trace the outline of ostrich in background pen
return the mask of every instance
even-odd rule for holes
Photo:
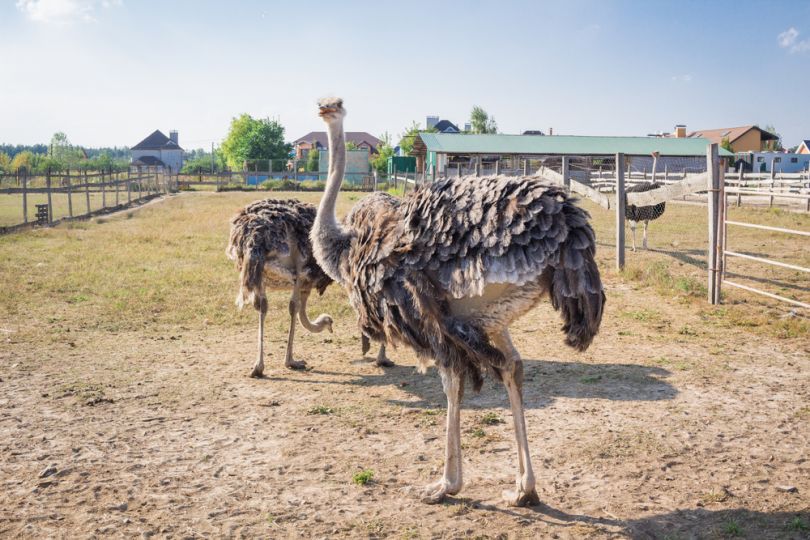
[[[626,204],[625,214],[627,219],[630,223],[630,227],[632,232],[632,249],[636,252],[636,229],[637,223],[643,221],[643,230],[642,247],[648,250],[647,241],[647,232],[649,221],[657,219],[664,213],[666,204],[662,202],[657,204],[649,206],[638,206]],[[663,184],[656,181],[656,174],[659,152],[653,152],[652,181],[639,183],[626,188],[625,193],[634,193],[650,191],[661,187]]]
[[[307,301],[314,288],[321,294],[333,282],[321,269],[313,257],[309,236],[316,210],[314,206],[292,199],[277,200],[267,199],[249,204],[232,219],[228,246],[226,252],[229,258],[235,261],[241,277],[241,283],[236,302],[241,309],[245,304],[252,304],[259,313],[258,346],[258,356],[251,373],[251,377],[262,377],[264,369],[264,323],[268,308],[266,290],[293,290],[289,305],[290,324],[284,365],[291,369],[305,369],[306,362],[293,360],[293,345],[297,315],[303,327],[312,332],[332,331],[333,320],[329,315],[321,314],[314,321],[310,321],[306,312]],[[377,366],[394,365],[386,358],[384,344],[377,357]],[[367,352],[369,345],[367,338],[363,335],[363,355]]]
[[[512,411],[518,451],[515,490],[503,494],[510,506],[538,503],[523,410],[523,364],[507,330],[511,323],[537,305],[544,295],[549,295],[553,307],[561,311],[566,344],[580,351],[587,349],[600,326],[605,298],[595,258],[595,237],[586,212],[575,205],[561,188],[543,184],[537,177],[456,177],[421,186],[398,205],[367,214],[367,218],[340,224],[334,210],[346,165],[343,100],[334,97],[319,102],[320,115],[328,125],[329,169],[326,188],[311,232],[314,256],[323,270],[346,289],[364,334],[379,341],[406,344],[416,351],[421,367],[437,365],[448,401],[445,466],[442,477],[424,489],[423,500],[432,504],[460,491],[463,483],[460,429],[460,406],[466,379],[478,390],[487,372],[504,382]]]

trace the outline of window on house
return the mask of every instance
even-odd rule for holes
[[[762,156],[758,156],[756,161],[759,163],[764,161],[764,158]]]
[[[798,163],[798,158],[796,157],[792,157],[791,159],[790,157],[790,162],[793,163]]]
[[[774,157],[774,162],[777,163],[781,163],[782,159],[781,157],[776,157],[775,159]]]

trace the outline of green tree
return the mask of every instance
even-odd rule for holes
[[[358,145],[354,142],[353,141],[349,141],[345,143],[345,147],[346,151],[354,150],[358,150],[359,149]]]
[[[774,141],[768,141],[766,144],[766,148],[770,150],[778,151],[782,151],[784,149],[782,144],[781,135],[779,134],[774,126],[769,124],[765,126],[764,130],[778,137],[778,139]]]
[[[0,152],[0,172],[10,172],[14,169],[11,168],[11,159],[6,152]]]
[[[241,170],[244,162],[252,159],[273,160],[273,170],[282,170],[291,148],[289,144],[284,142],[284,127],[276,121],[268,118],[260,119],[255,119],[246,113],[244,113],[238,117],[232,119],[229,133],[222,143],[221,148],[227,164],[231,169]]]
[[[391,137],[389,133],[385,131],[379,138],[381,141],[377,148],[378,153],[370,159],[372,167],[380,173],[385,173],[387,169],[388,158],[394,155],[394,150],[391,144]]]
[[[35,155],[33,152],[27,150],[19,153],[15,155],[11,163],[11,169],[15,171],[19,169],[25,169],[30,172],[32,170],[36,160]]]
[[[731,145],[728,137],[723,137],[720,144],[721,148],[722,148],[732,153],[734,153],[734,151]]]
[[[80,163],[84,160],[84,154],[81,149],[73,146],[64,132],[57,132],[52,136],[49,148],[49,153],[48,157],[51,161],[48,166],[53,170],[78,167]]]
[[[412,126],[407,127],[400,137],[398,145],[400,147],[401,155],[410,155],[413,148],[414,142],[420,132],[436,133],[436,128],[421,129],[419,124],[414,120],[411,125]]]
[[[319,169],[319,150],[314,148],[308,151],[306,166],[306,171],[313,172],[317,172]]]
[[[478,106],[474,106],[471,112],[470,120],[472,133],[479,134],[493,134],[497,133],[497,124],[494,117],[490,117],[484,109]]]

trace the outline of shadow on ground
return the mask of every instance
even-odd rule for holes
[[[631,364],[594,364],[548,360],[524,360],[524,401],[526,409],[534,409],[546,407],[559,397],[583,399],[603,399],[621,401],[655,401],[672,399],[678,391],[664,379],[671,374],[667,369]],[[310,373],[345,377],[349,380],[331,381],[283,378],[275,379],[317,384],[338,384],[368,387],[396,386],[415,399],[391,399],[389,403],[408,407],[429,408],[444,407],[446,402],[440,379],[433,367],[425,374],[421,374],[412,366],[393,366],[372,374],[360,374],[324,371],[315,369]],[[501,383],[489,377],[480,393],[476,394],[467,386],[463,406],[469,408],[509,407],[508,397]]]
[[[587,527],[592,529],[589,533],[603,532],[611,536],[620,532],[634,539],[727,538],[735,537],[754,538],[810,539],[810,511],[792,512],[759,512],[743,508],[716,510],[710,510],[701,508],[678,510],[667,513],[626,520],[566,513],[543,503],[529,509],[529,514],[524,510],[479,503],[465,499],[449,499],[445,505],[465,505],[472,508],[501,513],[526,521],[547,523],[555,527]],[[585,532],[579,529],[577,535]]]

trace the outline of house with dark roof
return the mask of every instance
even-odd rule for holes
[[[328,148],[328,139],[325,131],[313,131],[293,141],[293,146],[295,151],[296,159],[306,159],[311,149],[319,150]],[[368,150],[369,154],[376,154],[378,148],[382,141],[376,137],[366,132],[350,132],[345,132],[345,139],[347,144],[352,143],[359,149],[363,149]]]
[[[806,140],[803,140],[799,146],[798,147],[795,153],[800,154],[810,154],[810,139]]]
[[[183,149],[179,146],[178,135],[178,131],[171,130],[169,138],[159,130],[156,130],[136,145],[131,148],[131,165],[136,166],[154,166],[163,167],[174,173],[179,172],[183,164]]]
[[[435,130],[435,132],[444,133],[460,133],[458,126],[446,119],[441,119],[437,116],[426,116],[426,128],[429,130]]]

